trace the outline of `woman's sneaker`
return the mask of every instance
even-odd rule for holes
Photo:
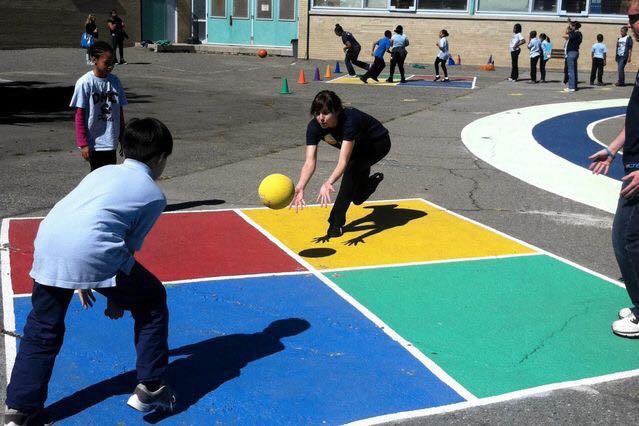
[[[48,426],[53,424],[42,411],[28,414],[5,406],[3,417],[3,424],[6,426],[16,426],[41,425]]]
[[[451,80],[447,77],[446,76],[443,80],[443,82],[448,82]]]
[[[618,320],[613,322],[612,326],[612,330],[614,334],[625,337],[630,337],[632,338],[639,337],[639,320],[632,311],[633,310],[624,307],[619,313],[620,316],[627,313],[626,309],[627,309],[631,312],[628,315]]]
[[[158,409],[169,411],[172,411],[176,400],[175,395],[168,385],[162,385],[154,392],[149,391],[143,383],[138,384],[133,393],[128,399],[127,404],[138,411],[146,413]]]
[[[440,80],[440,76],[438,75],[436,75],[433,81],[438,81]]]

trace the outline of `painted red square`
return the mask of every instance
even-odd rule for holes
[[[163,281],[172,281],[223,276],[229,276],[300,271],[306,269],[233,211],[212,212],[174,213],[162,215],[146,239],[142,250],[136,254],[136,258]],[[29,219],[25,220],[11,220],[9,231],[11,274],[14,294],[31,293],[32,283],[29,274],[33,258],[33,242],[41,219]]]

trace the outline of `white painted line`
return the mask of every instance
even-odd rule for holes
[[[609,100],[542,105],[507,111],[479,119],[462,129],[462,141],[473,154],[490,165],[534,186],[572,200],[612,213],[616,211],[621,182],[606,176],[594,175],[590,171],[552,153],[537,143],[532,134],[533,127],[541,122],[557,116],[573,112],[627,105],[628,99]]]
[[[290,249],[240,210],[235,212],[275,244],[297,261],[308,269],[313,275],[341,297],[371,321],[393,340],[397,342],[412,355],[438,378],[456,392],[463,398],[467,400],[476,400],[477,398],[449,375],[433,361],[427,357],[412,344],[401,336],[374,314],[361,304],[355,299],[330,280],[297,254]]]
[[[600,141],[594,134],[594,128],[599,124],[606,121],[621,117],[625,117],[626,114],[621,114],[619,115],[618,115],[606,118],[590,123],[587,127],[587,133],[588,137],[596,143],[604,147],[607,147],[607,145]],[[618,151],[621,152],[623,151]]]
[[[16,326],[13,299],[13,293],[11,275],[9,238],[9,231],[10,219],[4,219],[0,226],[0,279],[2,282],[3,323],[5,330],[12,331],[16,331]],[[15,359],[17,347],[15,338],[4,334],[5,355],[6,373],[7,383],[9,382]]]
[[[471,89],[475,89],[476,87],[476,83],[477,79],[476,75],[473,79],[472,85]]]
[[[639,370],[631,370],[624,372],[611,374],[597,377],[546,385],[486,398],[438,407],[397,413],[370,418],[348,423],[349,426],[379,425],[388,422],[412,419],[422,417],[453,412],[471,408],[519,399],[549,392],[557,390],[580,386],[587,386],[639,376]]]
[[[446,264],[464,262],[505,259],[522,257],[539,256],[543,254],[538,252],[539,253],[533,253],[515,254],[479,257],[465,258],[456,258],[428,261],[413,262],[379,265],[375,265],[355,267],[350,267],[327,269],[319,270],[326,274],[327,273],[375,269],[404,267],[417,266],[423,266],[441,264]]]

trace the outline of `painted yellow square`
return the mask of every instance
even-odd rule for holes
[[[343,76],[344,77],[339,77],[335,79],[328,81],[329,83],[342,84],[357,84],[362,85],[366,84],[359,79],[359,77]],[[387,76],[383,78],[380,75],[379,79],[379,83],[374,81],[375,80],[369,79],[367,85],[388,86],[396,86],[400,83],[398,81],[391,83],[386,82],[385,79],[388,78]]]
[[[314,239],[325,235],[330,208],[308,207],[296,214],[294,210],[278,210],[258,209],[242,211],[290,249],[299,254],[317,269],[345,268],[493,256],[535,253],[535,251],[512,240],[434,207],[422,200],[398,200],[400,201],[370,202],[360,206],[351,205],[348,212],[344,235],[326,242],[318,242]]]

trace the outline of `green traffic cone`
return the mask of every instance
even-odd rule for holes
[[[291,94],[291,92],[289,89],[288,82],[286,78],[283,79],[282,87],[280,93],[281,94]]]

